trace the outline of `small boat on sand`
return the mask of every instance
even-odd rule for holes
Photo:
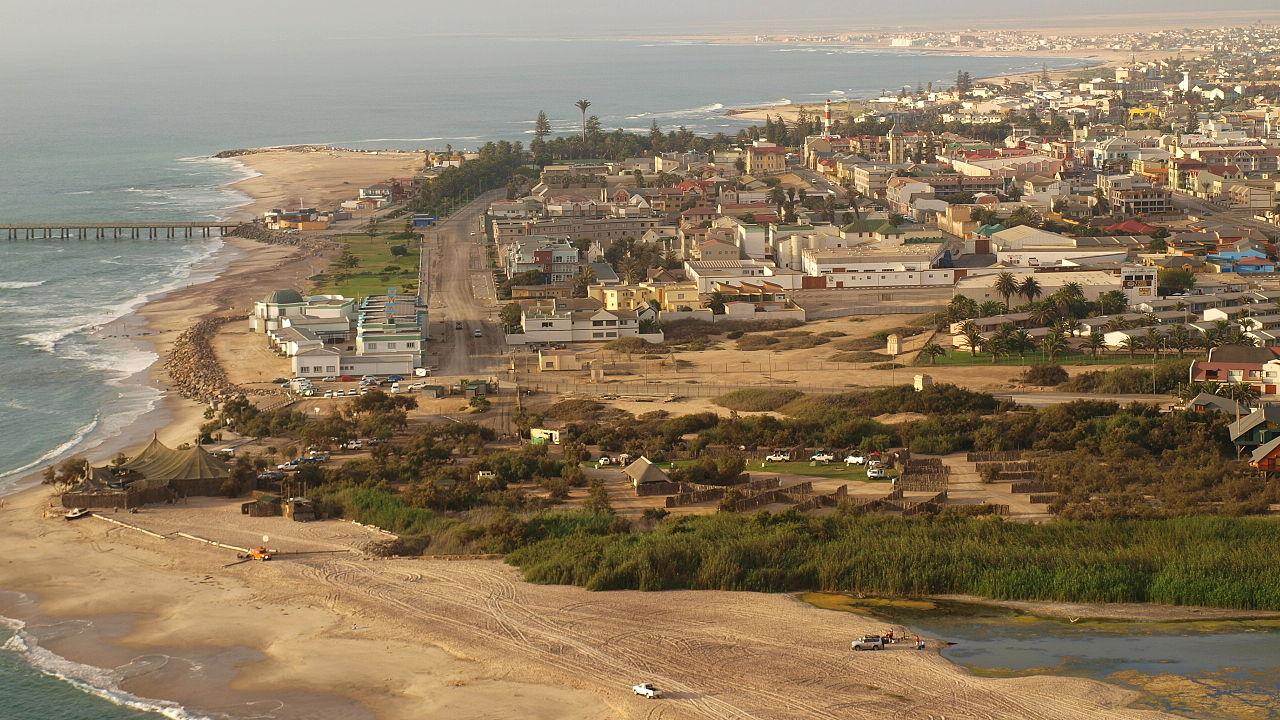
[[[92,514],[92,511],[84,508],[76,508],[65,513],[64,518],[68,521],[80,519],[88,516]]]

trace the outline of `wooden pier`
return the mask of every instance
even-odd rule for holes
[[[22,240],[152,239],[207,238],[217,236],[225,236],[242,224],[238,222],[218,221],[178,222],[105,222],[68,222],[0,224],[0,235],[11,241]]]

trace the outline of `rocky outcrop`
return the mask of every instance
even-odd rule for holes
[[[222,316],[201,319],[179,335],[164,362],[164,367],[169,377],[171,386],[183,397],[210,404],[217,403],[245,394],[260,394],[264,391],[248,391],[231,382],[224,370],[218,362],[212,346],[212,339],[224,324],[243,319],[235,316]]]

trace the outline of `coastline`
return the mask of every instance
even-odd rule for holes
[[[159,540],[94,519],[69,524],[46,512],[49,489],[37,486],[0,501],[0,545],[11,550],[0,562],[0,588],[0,613],[37,629],[76,623],[81,633],[38,637],[40,647],[88,668],[132,668],[114,681],[119,691],[141,699],[158,698],[168,717],[274,708],[272,717],[445,718],[506,717],[588,719],[649,717],[649,705],[626,696],[625,673],[668,673],[685,679],[716,669],[699,655],[729,647],[768,662],[755,679],[768,685],[801,652],[805,661],[846,664],[843,638],[881,625],[801,606],[789,596],[714,592],[660,593],[592,593],[576,588],[528,585],[515,570],[494,561],[375,561],[347,549],[338,560],[288,558],[227,568],[227,554],[173,539]],[[960,715],[986,707],[1004,707],[1008,717],[1067,718],[1082,710],[1092,717],[1143,720],[1168,716],[1129,707],[1138,694],[1113,685],[1059,676],[1010,679],[978,678],[932,652],[872,659],[866,686],[836,688],[853,703],[874,704],[886,714],[920,712],[926,707],[948,707]],[[305,287],[306,279],[327,266],[328,258],[297,247],[230,238],[215,254],[213,277],[156,295],[135,311],[148,330],[134,339],[163,359],[180,333],[200,317],[239,311],[274,287]],[[235,158],[261,174],[230,184],[253,199],[235,211],[254,215],[307,186],[307,197],[350,194],[349,180],[303,179],[328,152],[294,158],[282,149]],[[154,430],[169,445],[192,440],[205,406],[170,392],[161,361],[136,375],[163,393],[158,403],[126,432],[104,442],[88,455],[98,460],[143,443]],[[196,532],[211,536],[238,531],[226,514],[239,515],[234,501],[210,499],[140,512],[136,520],[165,530],[171,522],[209,523]],[[345,523],[273,524],[270,537],[310,547],[355,546],[364,532]],[[705,690],[691,685],[677,690],[663,717],[722,717],[731,686]],[[644,653],[649,631],[662,631],[661,645],[687,642],[689,647],[657,663]],[[604,631],[629,633],[643,645],[626,647],[621,637],[606,641]],[[269,172],[274,161],[297,175]]]
[[[841,43],[837,47],[889,54],[897,53],[954,56],[1011,57],[1035,59],[1048,58],[1077,60],[1081,63],[1065,68],[1049,70],[1049,77],[1058,78],[1088,70],[1102,70],[1116,67],[1129,61],[1130,53],[1098,49],[1089,49],[1081,51],[1008,51],[959,47],[900,48],[877,44]],[[761,105],[726,109],[724,115],[740,121],[763,122],[768,118],[782,117],[786,121],[794,121],[801,112],[820,113],[824,106],[824,102],[802,102],[783,105]],[[1008,84],[1040,76],[1040,70],[977,76],[973,79],[978,82]],[[840,110],[848,103],[864,103],[871,98],[842,96],[831,98],[833,109]],[[1163,57],[1166,53],[1138,53],[1140,58]]]
[[[129,668],[117,687],[140,698],[167,698],[192,713],[241,715],[270,702],[275,718],[340,717],[383,719],[523,717],[585,719],[649,717],[652,706],[627,692],[628,683],[652,679],[671,694],[663,706],[665,718],[734,717],[739,709],[755,717],[836,717],[849,702],[876,709],[867,717],[891,717],[944,709],[948,715],[1046,719],[1083,717],[1147,720],[1171,716],[1130,706],[1140,695],[1132,690],[1077,677],[990,678],[973,675],[936,653],[904,649],[849,657],[846,638],[882,629],[884,621],[814,608],[788,595],[701,591],[593,593],[580,588],[525,584],[516,570],[496,561],[376,560],[351,549],[374,533],[340,520],[300,524],[277,518],[242,521],[236,501],[210,498],[124,517],[165,536],[162,540],[94,519],[72,523],[42,516],[49,490],[36,487],[1,508],[0,544],[16,551],[0,562],[0,585],[23,595],[0,595],[0,614],[23,620],[44,648],[76,662],[102,668]],[[202,537],[239,538],[250,532],[267,532],[283,551],[305,548],[307,554],[227,567],[231,554],[166,534],[181,526]],[[744,695],[766,700],[764,706],[741,705]]]

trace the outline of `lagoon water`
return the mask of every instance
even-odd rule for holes
[[[489,139],[529,140],[536,112],[545,108],[558,132],[573,132],[579,120],[573,101],[586,96],[605,127],[647,132],[651,122],[701,133],[734,132],[744,124],[722,114],[735,106],[868,96],[907,85],[949,85],[959,69],[978,77],[1040,68],[1039,58],[959,57],[913,52],[871,52],[828,46],[716,45],[693,43],[451,36],[394,38],[353,35],[309,43],[234,44],[152,54],[122,45],[117,53],[77,53],[74,47],[56,46],[0,65],[0,221],[171,220],[221,217],[246,200],[221,186],[246,175],[238,162],[208,159],[220,149],[323,142],[360,149],[474,147]],[[128,315],[149,297],[197,280],[215,270],[219,241],[63,241],[7,243],[0,239],[0,467],[0,495],[42,464],[79,452],[118,433],[153,407],[159,395],[137,377],[156,357],[122,336],[143,330]],[[0,717],[111,718],[134,716],[113,710],[102,700],[82,694],[89,710],[76,714],[65,687],[33,675],[8,643],[0,652]],[[1049,68],[1077,65],[1080,61],[1047,59]]]

